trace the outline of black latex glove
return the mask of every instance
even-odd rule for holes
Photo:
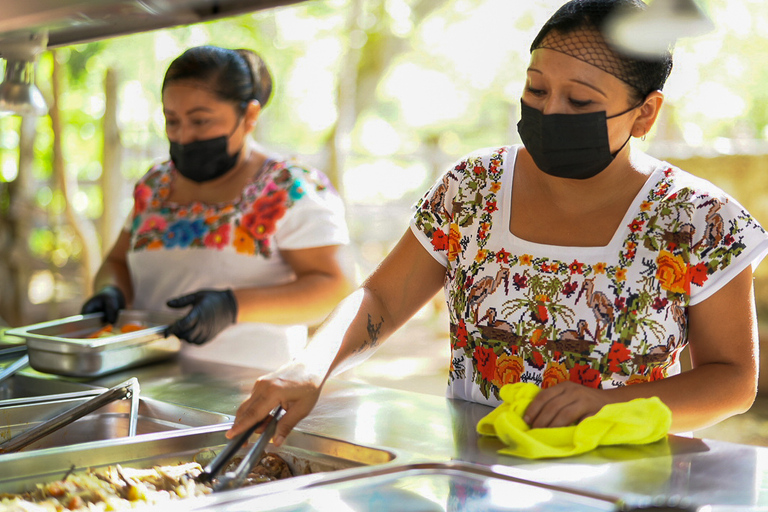
[[[122,292],[117,286],[111,285],[107,285],[85,302],[80,310],[82,315],[100,312],[104,314],[106,323],[114,324],[117,319],[119,310],[124,309],[126,305],[125,297]]]
[[[230,325],[236,323],[237,313],[237,303],[232,290],[211,290],[207,289],[169,300],[166,304],[170,307],[175,308],[192,307],[187,315],[173,323],[167,330],[167,334],[172,334],[193,344],[201,345],[214,338],[217,334]]]

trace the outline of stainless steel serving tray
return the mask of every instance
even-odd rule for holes
[[[147,468],[157,465],[175,464],[196,461],[205,466],[228,442],[224,435],[231,423],[221,425],[193,428],[108,441],[101,441],[57,448],[43,449],[31,452],[0,455],[0,493],[17,493],[34,488],[35,484],[59,480],[69,471],[83,471],[89,468],[97,469],[116,464],[134,468]],[[278,454],[286,460],[294,475],[314,475],[308,478],[315,478],[326,472],[388,463],[395,459],[395,452],[359,445],[340,440],[294,430],[287,438],[283,446],[277,448],[270,444],[266,451]],[[283,481],[263,484],[256,487],[270,486],[287,482]]]
[[[25,339],[31,367],[38,371],[72,377],[96,377],[124,369],[169,358],[179,352],[182,343],[176,336],[164,336],[166,327],[178,317],[170,313],[136,310],[121,310],[114,326],[118,329],[127,323],[138,322],[148,326],[143,329],[102,338],[87,338],[106,324],[101,313],[79,315],[8,330],[5,334]]]
[[[119,400],[110,403],[62,428],[23,448],[23,452],[55,447],[61,447],[102,440],[113,440],[128,436],[131,400]],[[0,401],[0,442],[6,441],[46,420],[71,409],[85,402],[103,390],[95,389],[73,393],[4,401]],[[233,416],[205,411],[160,401],[140,396],[139,400],[136,435],[150,434],[189,428],[227,423],[233,420]]]

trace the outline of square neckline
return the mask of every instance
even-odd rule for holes
[[[620,251],[628,234],[629,226],[639,210],[640,204],[648,197],[649,193],[659,181],[659,174],[663,172],[661,167],[656,165],[634,198],[625,212],[620,223],[607,244],[602,246],[575,246],[546,244],[530,241],[516,235],[510,230],[514,168],[521,145],[507,146],[507,153],[504,159],[500,193],[502,194],[501,220],[505,227],[503,230],[495,230],[491,237],[501,242],[500,246],[504,246],[504,241],[509,240],[513,246],[523,249],[528,249],[532,252],[560,258],[565,250],[570,254],[586,255],[599,254],[615,251]]]

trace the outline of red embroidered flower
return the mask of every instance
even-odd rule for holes
[[[496,261],[498,262],[509,263],[509,259],[510,253],[506,251],[502,248],[501,250],[496,253]]]
[[[433,233],[431,242],[435,250],[439,251],[448,249],[448,238],[444,232],[440,229],[438,229]]]
[[[583,263],[581,263],[576,260],[574,260],[569,266],[569,268],[571,275],[576,274],[582,274],[583,272]]]
[[[735,242],[735,238],[729,233],[730,234],[725,235],[724,239],[724,243],[729,246],[733,244]]]
[[[708,268],[707,264],[703,262],[689,268],[688,271],[690,282],[698,286],[702,286],[704,282],[708,279]]]
[[[222,249],[229,243],[231,226],[230,224],[223,224],[217,229],[208,233],[204,239],[204,245],[207,247]]]
[[[144,184],[140,184],[135,187],[134,193],[134,214],[140,214],[147,208],[148,202],[152,195],[152,191],[150,187]]]
[[[641,230],[643,226],[644,222],[643,220],[635,219],[630,223],[629,227],[632,232],[635,233]]]
[[[283,189],[279,189],[274,194],[259,197],[253,204],[252,211],[242,217],[241,225],[250,232],[255,239],[264,239],[275,232],[277,222],[285,213],[286,209],[285,202],[287,198],[287,192]]]
[[[468,334],[465,321],[462,317],[456,327],[456,339],[455,348],[461,348],[466,347],[468,338]]]
[[[669,299],[665,298],[656,297],[651,305],[651,307],[659,313],[668,305],[668,300]]]
[[[599,388],[601,381],[599,372],[586,364],[576,364],[571,368],[569,373],[570,381],[588,386],[596,389]]]
[[[497,203],[496,201],[488,201],[485,206],[484,210],[489,213],[492,213],[498,210]]]
[[[578,283],[574,282],[569,282],[564,285],[564,287],[563,291],[566,296],[569,297],[578,289]]]
[[[475,165],[473,169],[473,172],[477,175],[478,175],[482,174],[485,170],[485,168],[483,166],[479,165]]]
[[[627,346],[620,342],[616,341],[612,345],[608,353],[607,360],[609,364],[610,372],[617,373],[621,371],[620,365],[630,359],[631,353]]]
[[[492,349],[480,346],[475,348],[473,355],[473,358],[476,362],[476,366],[482,377],[489,381],[493,381],[496,371],[496,364],[497,356]]]

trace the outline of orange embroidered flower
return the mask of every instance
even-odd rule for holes
[[[493,181],[490,188],[490,191],[494,193],[499,191],[497,190],[500,190],[501,184],[501,183],[497,181]]]
[[[448,260],[453,261],[455,260],[461,248],[460,243],[461,236],[458,225],[451,223],[450,228],[448,242]]]
[[[236,226],[235,233],[233,239],[233,245],[238,253],[250,254],[251,255],[255,253],[255,241],[250,235],[248,231],[241,226]]]
[[[480,263],[486,260],[488,252],[487,250],[483,249],[479,249],[475,258],[475,261]]]
[[[688,294],[690,290],[690,282],[688,279],[688,268],[681,256],[672,254],[667,251],[661,250],[656,261],[658,267],[655,276],[663,289],[676,293],[681,293]]]
[[[503,354],[497,358],[496,363],[495,374],[492,382],[499,387],[507,384],[511,384],[520,382],[522,374],[524,370],[524,364],[521,357],[511,355]]]
[[[606,263],[602,262],[599,262],[593,266],[593,269],[596,274],[604,274],[606,271],[606,267],[607,267]]]
[[[640,206],[641,211],[645,212],[650,210],[653,204],[652,202],[648,201],[643,201]]]
[[[555,362],[550,362],[544,372],[541,387],[544,389],[551,387],[557,384],[568,380],[568,373],[564,364]]]
[[[192,213],[193,213],[197,215],[203,212],[204,208],[202,204],[200,203],[194,203],[191,209]]]
[[[155,250],[162,249],[164,246],[162,239],[158,239],[151,242],[147,245],[147,250]]]
[[[530,266],[532,263],[532,256],[528,254],[524,254],[519,257],[519,263],[522,265]]]
[[[616,272],[615,277],[617,281],[624,281],[626,278],[627,269],[621,268],[616,270]]]
[[[546,345],[548,339],[544,336],[545,330],[540,328],[534,330],[531,336],[530,341],[530,345],[537,347],[541,346]]]
[[[219,221],[220,217],[219,215],[211,214],[213,215],[208,215],[205,219],[205,223],[209,225],[212,225]]]

